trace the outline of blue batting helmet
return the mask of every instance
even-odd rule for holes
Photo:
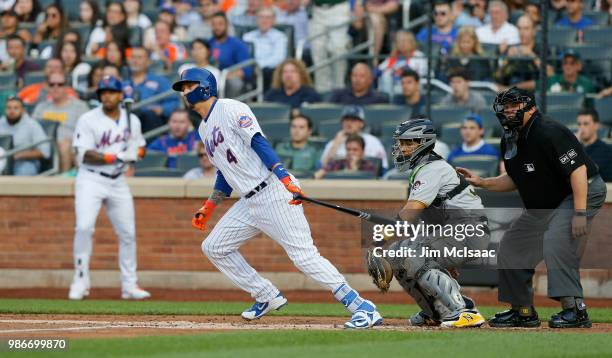
[[[122,92],[123,90],[123,85],[121,81],[117,78],[113,76],[109,75],[105,76],[99,81],[98,86],[96,92],[99,98],[101,92],[104,91],[109,91]]]
[[[212,96],[218,97],[217,88],[217,83],[213,74],[209,71],[203,68],[194,67],[186,70],[181,73],[180,80],[174,83],[172,87],[175,91],[182,92],[182,85],[186,83],[198,83],[199,85],[185,96],[188,102],[193,105],[199,102],[208,100]]]

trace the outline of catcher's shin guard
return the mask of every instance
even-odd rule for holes
[[[435,311],[439,314],[442,321],[456,317],[466,308],[466,304],[460,292],[460,287],[456,280],[444,272],[438,269],[429,269],[418,276],[417,282],[423,293],[432,299]]]

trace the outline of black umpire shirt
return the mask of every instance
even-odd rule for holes
[[[586,154],[583,147],[572,132],[560,123],[543,118],[539,112],[535,112],[532,117],[520,131],[517,143],[517,153],[512,159],[504,160],[506,171],[516,185],[526,209],[555,209],[567,196],[573,194],[569,175],[577,168],[586,164],[588,179],[598,175],[598,168]],[[503,154],[505,152],[506,144],[503,138],[500,146]]]

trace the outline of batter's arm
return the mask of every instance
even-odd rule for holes
[[[83,164],[98,165],[105,165],[114,163],[116,160],[116,156],[112,155],[101,153],[94,150],[86,150],[83,159]]]
[[[418,217],[423,210],[427,207],[423,202],[416,200],[408,200],[405,205],[400,211],[398,215],[400,219],[409,222],[415,222]]]

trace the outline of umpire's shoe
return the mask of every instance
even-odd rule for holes
[[[253,320],[258,319],[269,312],[273,310],[278,310],[287,304],[287,300],[280,292],[276,297],[271,300],[267,302],[255,302],[252,307],[242,312],[242,318],[246,320]]]
[[[592,323],[589,318],[587,313],[586,306],[581,309],[575,308],[571,308],[563,310],[557,314],[552,316],[548,323],[550,328],[592,328]]]
[[[495,314],[495,317],[488,321],[491,327],[502,328],[511,328],[515,327],[528,328],[532,328],[539,327],[541,323],[539,319],[536,311],[532,307],[532,314],[527,316],[528,315],[521,315],[519,310],[511,309]]]

